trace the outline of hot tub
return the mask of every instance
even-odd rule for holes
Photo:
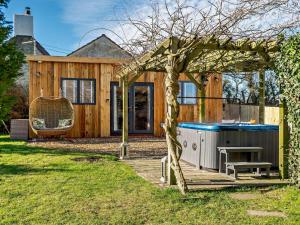
[[[179,123],[177,130],[177,137],[183,148],[181,159],[195,166],[199,169],[201,168],[218,170],[219,164],[219,155],[217,149],[220,146],[226,146],[231,147],[231,146],[254,147],[263,147],[262,158],[263,161],[272,163],[273,167],[278,167],[278,148],[279,142],[278,138],[279,126],[275,125],[250,124],[242,123],[224,124],[226,123]],[[248,153],[237,153],[232,159],[232,161],[241,161],[250,160]]]

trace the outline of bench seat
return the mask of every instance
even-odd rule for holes
[[[270,169],[272,165],[272,163],[266,162],[230,162],[226,163],[226,174],[229,175],[229,170],[233,170],[234,178],[237,179],[238,175],[238,170],[242,168],[248,168],[250,169],[257,168],[257,173],[260,174],[260,169],[262,168],[266,169],[267,175],[268,176],[270,176]]]

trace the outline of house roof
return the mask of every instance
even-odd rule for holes
[[[34,53],[33,47],[30,46],[33,46],[33,41],[35,40],[37,50],[38,50],[41,55],[50,55],[46,49],[36,40],[31,36],[18,35],[11,38],[10,41],[15,41],[17,46],[24,54],[33,55]],[[28,45],[25,44],[27,41]],[[32,41],[32,44],[29,43]]]
[[[102,34],[102,35],[95,39],[84,45],[67,55],[68,56],[88,57],[92,57],[123,58],[131,58],[131,55],[125,50],[112,40],[104,34]]]

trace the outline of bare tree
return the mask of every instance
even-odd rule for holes
[[[148,6],[133,16],[128,14],[128,18],[117,28],[122,30],[122,35],[118,36],[123,39],[123,44],[134,56],[138,56],[157,47],[163,40],[171,36],[175,36],[181,38],[190,38],[196,36],[198,37],[212,35],[219,37],[246,38],[273,38],[284,32],[292,33],[299,26],[300,16],[300,4],[298,0],[201,0],[159,0],[155,1],[150,1]],[[131,31],[130,35],[127,31]]]

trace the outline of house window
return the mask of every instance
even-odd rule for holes
[[[197,89],[195,85],[191,82],[184,81],[180,81],[179,84],[180,89],[179,91],[178,100],[179,104],[195,104],[197,103],[197,99],[194,97],[197,97]]]
[[[66,78],[62,78],[61,86],[62,90],[62,95],[66,98],[70,100],[73,104],[95,104],[96,100],[95,90],[96,88],[96,80],[94,79],[86,79]]]

